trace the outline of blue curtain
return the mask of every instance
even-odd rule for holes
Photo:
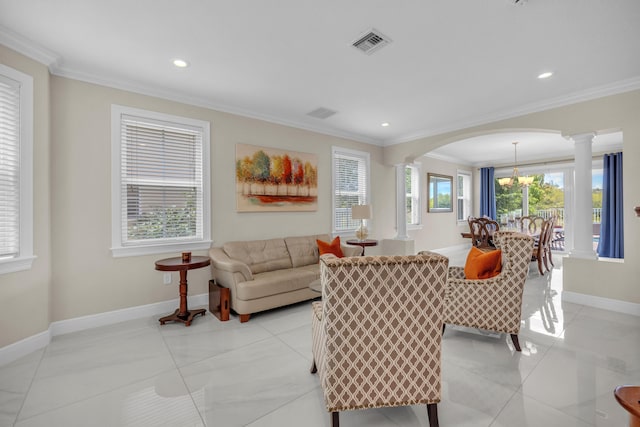
[[[602,207],[600,237],[597,251],[599,256],[613,258],[624,258],[623,215],[623,153],[608,154],[604,154]]]
[[[480,190],[480,216],[486,216],[496,220],[496,201],[494,179],[494,167],[480,168],[481,177]]]

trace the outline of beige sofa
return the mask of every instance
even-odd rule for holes
[[[227,242],[223,246],[210,249],[211,264],[214,278],[217,284],[230,289],[231,308],[240,315],[240,322],[247,322],[253,313],[302,301],[316,298],[320,295],[309,288],[309,284],[320,278],[319,255],[316,239],[331,242],[331,236],[325,234],[260,240]],[[342,250],[345,256],[356,256],[361,254],[362,248],[358,246],[350,246],[342,245]]]

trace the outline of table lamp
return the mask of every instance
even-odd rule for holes
[[[372,215],[371,206],[369,205],[354,205],[351,209],[351,213],[352,219],[357,220],[358,218],[361,222],[361,226],[355,233],[357,238],[362,241],[366,239],[368,235],[368,231],[364,224],[364,220],[371,219]]]

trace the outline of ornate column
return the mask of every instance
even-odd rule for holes
[[[575,258],[597,259],[597,255],[593,249],[593,234],[592,217],[593,213],[592,194],[592,143],[596,133],[583,133],[585,134],[572,135],[571,138],[575,144],[575,163],[574,182],[575,196],[573,248],[568,255]]]

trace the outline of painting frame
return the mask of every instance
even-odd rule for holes
[[[318,158],[316,154],[256,145],[237,143],[235,149],[236,212],[312,212],[318,210]]]

